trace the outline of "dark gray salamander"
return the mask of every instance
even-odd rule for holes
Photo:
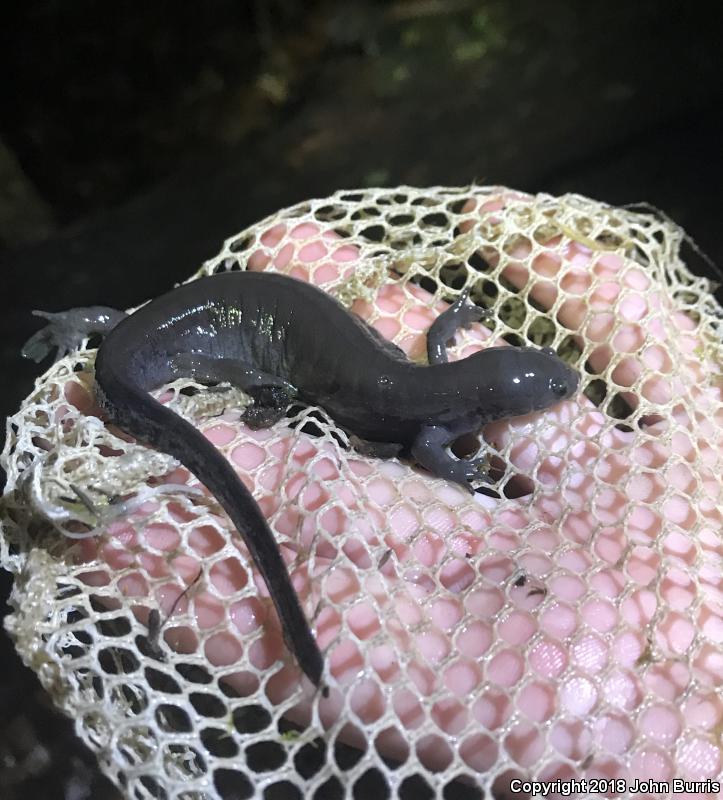
[[[60,355],[75,348],[90,333],[107,334],[98,351],[95,368],[97,397],[109,420],[138,439],[175,457],[213,493],[242,537],[266,583],[280,619],[286,643],[309,679],[319,687],[324,663],[295,592],[274,537],[256,502],[221,453],[193,426],[153,398],[148,392],[184,375],[205,383],[229,382],[247,391],[255,400],[243,417],[254,428],[269,426],[282,417],[292,397],[323,407],[340,426],[352,434],[359,449],[385,458],[403,451],[431,472],[468,488],[471,480],[485,478],[486,458],[457,459],[446,449],[458,436],[477,431],[487,422],[545,409],[576,392],[579,376],[549,349],[492,347],[457,362],[446,362],[445,344],[457,329],[483,317],[483,312],[461,296],[428,331],[429,365],[413,364],[396,348],[327,294],[310,284],[273,273],[229,272],[184,284],[128,315],[102,306],[44,315],[51,323],[31,338],[22,353],[38,361],[56,346]]]

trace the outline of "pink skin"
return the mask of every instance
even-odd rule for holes
[[[581,395],[543,413],[486,426],[482,436],[493,449],[504,450],[522,496],[512,501],[473,497],[404,463],[349,456],[344,467],[335,446],[280,425],[269,431],[249,431],[232,412],[203,422],[202,431],[229,458],[275,528],[295,586],[310,617],[332,679],[329,698],[317,698],[320,722],[328,728],[343,716],[347,741],[363,743],[365,726],[395,711],[373,744],[381,754],[402,760],[414,753],[429,770],[444,770],[456,749],[470,773],[485,773],[506,762],[503,784],[511,777],[716,778],[723,768],[716,739],[723,725],[723,704],[718,693],[723,673],[722,551],[720,542],[721,388],[708,379],[715,366],[701,359],[699,332],[689,316],[675,309],[661,287],[643,295],[651,280],[645,270],[561,237],[548,242],[529,272],[517,259],[525,255],[525,242],[516,243],[503,275],[546,307],[555,307],[558,321],[582,342],[594,371],[605,374],[614,353],[625,353],[607,378],[642,415],[630,433],[605,426],[605,416]],[[214,527],[193,527],[194,512],[172,505],[178,521],[192,528],[185,547],[175,526],[143,525],[150,505],[111,526],[107,537],[82,541],[74,547],[88,585],[116,584],[144,623],[152,606],[173,613],[162,634],[171,649],[203,656],[243,696],[262,690],[276,704],[296,694],[291,718],[308,721],[314,694],[287,653],[264,585],[223,515]],[[269,227],[248,260],[251,270],[271,269],[313,281],[328,291],[351,274],[359,257],[357,248],[314,223]],[[352,308],[415,359],[423,358],[426,328],[445,307],[416,286],[383,284],[371,303],[357,301]],[[462,358],[490,344],[489,331],[478,325],[459,334],[449,357]],[[67,389],[68,402],[91,414],[90,399],[75,382]],[[512,194],[468,210],[490,221]],[[200,485],[187,471],[178,468],[164,482]],[[680,397],[668,417],[655,404]],[[218,555],[230,536],[239,555]],[[534,497],[523,490],[536,477],[543,489]],[[434,723],[419,740],[415,731],[428,721]]]

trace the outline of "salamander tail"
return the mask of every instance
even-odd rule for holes
[[[101,405],[107,413],[110,421],[138,439],[176,458],[202,482],[220,503],[244,541],[267,586],[279,617],[286,642],[306,676],[319,687],[323,670],[323,658],[309,626],[271,529],[253,497],[223,455],[191,424],[159,402],[125,375],[103,365],[96,372],[96,384]]]

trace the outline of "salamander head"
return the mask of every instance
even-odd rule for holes
[[[578,390],[579,374],[557,356],[551,348],[537,348],[531,347],[511,348],[492,348],[499,358],[488,376],[482,371],[479,388],[480,410],[482,417],[488,420],[524,415],[533,411],[546,409],[571,396]],[[482,358],[487,350],[477,354]]]

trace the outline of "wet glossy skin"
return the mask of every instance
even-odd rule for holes
[[[151,397],[147,392],[185,374],[203,382],[229,381],[249,392],[256,401],[245,417],[256,428],[279,420],[292,396],[322,407],[370,453],[384,457],[402,451],[433,473],[469,488],[469,481],[484,477],[485,459],[460,460],[449,454],[447,446],[461,434],[477,431],[484,423],[547,408],[577,391],[578,375],[551,351],[532,348],[489,348],[461,361],[445,364],[444,343],[456,328],[482,316],[478,309],[459,300],[430,328],[430,357],[440,362],[427,365],[411,364],[401,352],[321,290],[292,278],[270,273],[233,272],[198,280],[175,289],[117,323],[120,313],[107,309],[74,309],[55,320],[56,330],[35,335],[24,351],[33,358],[53,344],[67,346],[92,332],[108,332],[96,359],[96,393],[110,420],[137,438],[177,458],[214,494],[243,538],[269,588],[288,644],[306,675],[319,687],[324,664],[266,520],[228,462],[197,429]]]

